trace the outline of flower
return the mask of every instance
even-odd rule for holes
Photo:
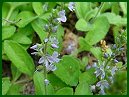
[[[103,64],[99,66],[96,67],[96,71],[94,72],[96,75],[97,78],[99,75],[102,80],[105,76],[104,65],[104,61]]]
[[[58,58],[59,53],[58,55],[58,52],[54,51],[52,55],[53,56],[51,56],[47,54],[46,56],[42,56],[39,60],[38,63],[40,64],[44,64],[47,70],[48,71],[52,71],[56,70],[56,66],[52,63],[57,63],[61,60]]]
[[[54,38],[50,37],[51,46],[54,48],[58,48],[59,47],[58,44],[59,43],[57,39],[55,38],[57,37],[52,37]]]
[[[67,19],[65,15],[65,10],[61,10],[63,11],[59,11],[57,20],[60,22],[66,22]]]
[[[55,32],[53,33],[57,32],[57,30],[58,26],[54,26],[53,28],[52,26],[52,32]]]
[[[51,63],[56,63],[54,62],[58,63],[60,60],[61,59],[57,58],[59,54],[57,53],[59,52],[54,51],[52,56],[48,56],[48,61]]]
[[[107,88],[109,88],[109,84],[107,80],[103,80],[99,81],[96,85],[98,87],[100,87],[100,92],[99,93],[103,95],[105,94],[105,93],[104,89]]]
[[[118,63],[118,60],[114,59],[114,61],[113,59],[114,63]]]
[[[44,80],[45,85],[48,85],[49,84],[49,80],[47,79]]]
[[[69,2],[68,7],[70,11],[76,10],[75,9],[74,6],[75,8],[75,3],[73,2]]]
[[[48,40],[50,39],[46,38],[44,40],[45,43],[49,41]]]
[[[118,70],[116,66],[114,66],[111,70],[111,75],[114,76],[115,72]]]
[[[36,44],[31,47],[29,48],[32,49],[36,50],[38,48],[38,44]]]

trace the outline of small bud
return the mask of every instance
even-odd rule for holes
[[[45,30],[45,31],[49,31],[49,26],[47,24],[44,26]]]
[[[108,54],[106,53],[104,53],[104,58],[108,58]]]
[[[48,38],[45,38],[44,41],[45,43],[48,42]]]
[[[52,26],[52,32],[55,32],[53,33],[57,32],[57,30],[58,26],[54,26],[53,28]]]
[[[114,63],[118,63],[118,60],[114,59]]]
[[[112,49],[116,49],[117,47],[115,43],[112,47]]]
[[[120,51],[124,50],[124,48],[119,48],[119,52]]]
[[[49,80],[47,79],[44,80],[45,85],[48,85],[49,84]]]

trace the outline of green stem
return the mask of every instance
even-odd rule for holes
[[[101,10],[104,4],[104,2],[102,2],[96,14],[92,20],[91,19],[91,23],[93,23],[97,17]]]
[[[14,7],[11,7],[6,18],[5,19],[5,20],[9,20],[9,18],[10,18],[12,13],[14,9]],[[5,21],[4,20],[3,25],[6,25],[7,21]]]
[[[46,78],[47,80],[47,71],[45,65],[44,66],[44,81],[45,81]],[[46,57],[47,51],[47,43],[46,41],[44,48],[44,53]],[[44,82],[45,90],[45,95],[47,95],[47,87],[45,83],[46,82]],[[50,33],[49,31],[47,38],[49,39],[50,35]]]

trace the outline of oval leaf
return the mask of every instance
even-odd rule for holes
[[[11,26],[3,26],[2,29],[2,40],[4,40],[10,38],[12,35],[13,37],[14,32],[15,34],[16,28],[17,27]]]
[[[36,16],[31,12],[29,11],[23,11],[19,13],[16,18],[16,21],[20,21],[15,24],[20,28],[24,27],[38,17]]]
[[[78,82],[80,71],[80,65],[79,67],[80,63],[78,60],[75,60],[77,59],[70,56],[63,56],[62,60],[55,66],[57,66],[57,70],[54,71],[54,72],[56,75],[58,77],[67,84],[71,86],[76,86]]]
[[[86,40],[88,44],[93,45],[100,41],[101,40],[105,37],[108,31],[110,26],[108,21],[106,17],[102,16],[101,16],[97,18],[96,18],[95,22],[94,22],[92,30],[89,31],[86,36],[85,39]]]
[[[30,76],[32,76],[34,71],[34,64],[32,59],[28,53],[22,48],[22,46],[15,42],[10,40],[11,41],[6,40],[4,43],[4,48],[5,52],[8,57],[12,62],[19,70],[20,71],[23,73],[28,74]]]

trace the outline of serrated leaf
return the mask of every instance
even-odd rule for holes
[[[2,29],[2,40],[4,40],[10,38],[12,35],[13,37],[14,32],[15,34],[16,28],[17,27],[11,26],[3,26]]]
[[[22,48],[22,46],[15,42],[11,40],[10,41],[6,40],[4,43],[4,49],[6,54],[10,60],[11,62],[12,60],[12,62],[19,70],[20,71],[23,73],[28,74],[26,75],[32,76],[34,71],[34,64],[32,59],[28,53]]]
[[[85,38],[85,40],[88,44],[93,45],[100,41],[101,40],[105,37],[108,31],[110,26],[108,21],[106,17],[102,16],[98,16],[100,17],[96,18],[95,22],[94,22],[92,30],[90,30],[87,34]]]
[[[33,77],[35,89],[35,94],[38,95],[45,95],[45,90],[44,79],[43,72],[35,72]],[[54,90],[51,84],[49,83],[47,86],[47,90],[46,88],[47,92],[47,95],[52,95],[54,92]]]
[[[57,77],[58,77],[64,82],[68,85],[72,86],[76,86],[78,82],[80,71],[80,66],[78,65],[80,65],[78,60],[75,60],[77,59],[71,56],[63,56],[62,60],[57,64],[56,63],[57,68],[58,69],[54,71],[54,75],[55,73]]]
[[[45,32],[45,31],[44,27],[47,22],[45,20],[39,19],[34,20],[32,23],[31,23],[33,28],[40,38],[41,42],[42,41],[47,37],[45,36],[49,33]]]
[[[32,5],[34,10],[37,15],[41,15],[43,12],[43,4],[40,2],[32,2]]]
[[[11,83],[9,77],[4,77],[6,78],[2,78],[2,95],[5,95],[8,91],[11,86]]]
[[[73,89],[68,87],[65,87],[61,89],[56,92],[55,95],[73,95]]]
[[[92,95],[89,84],[84,82],[80,82],[82,83],[79,83],[75,91],[75,94],[73,95]]]
[[[18,14],[16,18],[16,21],[19,21],[19,22],[16,23],[16,24],[19,28],[22,28],[24,27],[38,17],[38,16],[35,16],[35,14],[33,14],[31,11],[23,11]],[[20,21],[19,20],[20,20]]]

